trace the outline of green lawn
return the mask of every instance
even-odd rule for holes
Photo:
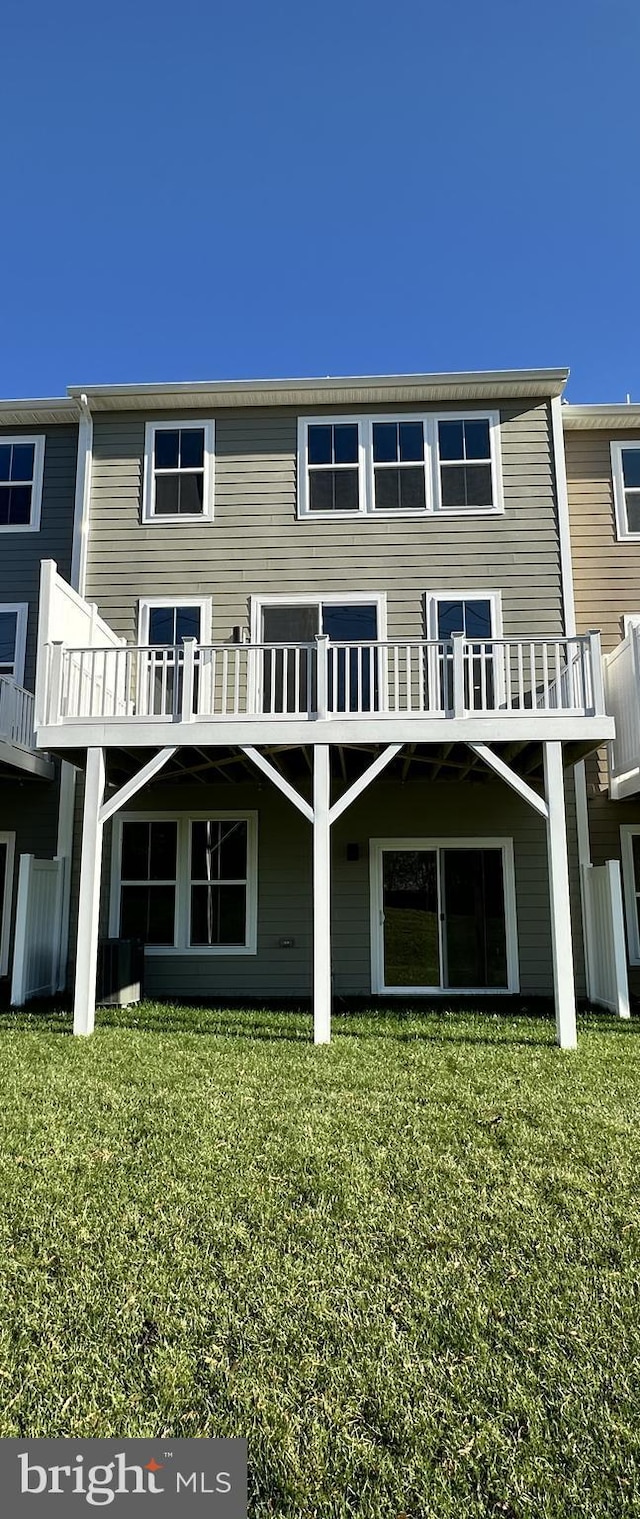
[[[106,1015],[92,1040],[72,1041],[65,1014],[0,1018],[1,1311],[0,1316],[0,1435],[247,1435],[249,1442],[253,1516],[465,1519],[476,1516],[600,1519],[640,1513],[640,1302],[638,1293],[640,1028],[593,1015],[582,1019],[578,1055],[557,1051],[550,1020],[503,1012],[341,1016],[331,1048],[313,1050],[304,1014],[225,1013],[151,1007]]]

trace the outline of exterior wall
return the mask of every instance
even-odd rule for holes
[[[213,524],[140,525],[145,421],[153,415],[98,414],[95,418],[87,595],[118,634],[136,642],[138,597],[184,593],[213,597],[212,640],[227,640],[234,625],[249,626],[249,599],[253,594],[351,590],[388,592],[388,636],[424,636],[424,592],[428,589],[502,589],[504,633],[552,635],[562,631],[562,601],[549,406],[540,402],[503,406],[501,433],[505,514],[492,517],[421,517],[414,520],[296,520],[296,412],[293,408],[233,410],[216,415],[215,519]],[[377,407],[385,415],[401,408]]]
[[[382,780],[373,784],[338,821],[332,831],[332,931],[334,992],[347,996],[371,994],[370,948],[369,839],[383,837],[514,837],[520,978],[522,995],[553,995],[549,898],[545,829],[542,819],[506,787],[492,784],[395,783]],[[146,992],[148,996],[184,997],[277,998],[310,996],[312,959],[311,828],[293,807],[268,783],[215,786],[151,786],[138,795],[132,811],[246,808],[258,811],[258,954],[251,956],[146,956]],[[578,995],[584,995],[575,832],[570,784],[567,788],[570,844],[572,900]],[[101,934],[107,935],[110,880],[110,830],[106,831],[102,884]],[[347,843],[358,842],[359,859],[347,860]],[[292,949],[279,946],[281,937],[295,940]]]
[[[616,534],[610,443],[638,440],[639,431],[567,429],[565,440],[577,632],[600,628],[604,652],[613,649],[623,636],[623,614],[640,612],[640,542],[618,542]],[[599,865],[610,859],[621,859],[620,827],[624,823],[640,823],[640,797],[613,802],[609,799],[606,747],[587,760],[586,772],[592,863]],[[629,967],[630,991],[640,997],[640,968]]]
[[[28,617],[24,684],[27,689],[34,690],[40,571],[41,558],[55,558],[63,576],[70,578],[77,449],[77,427],[73,425],[36,426],[0,428],[0,437],[45,434],[44,472],[40,531],[0,534],[0,601],[28,603]],[[49,781],[17,771],[5,771],[0,778],[0,831],[15,832],[16,840],[11,925],[12,943],[15,920],[19,858],[22,853],[32,853],[41,858],[51,858],[56,854],[59,801],[60,764],[56,761],[56,778]]]

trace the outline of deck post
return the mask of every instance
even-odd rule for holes
[[[575,1049],[577,1045],[576,1012],[565,808],[562,745],[559,741],[546,741],[544,745],[545,792],[548,810],[547,838],[555,1008],[556,1012],[556,1039],[561,1048]]]
[[[74,1006],[74,1034],[87,1035],[94,1031],[95,1013],[103,827],[99,816],[105,790],[105,767],[103,748],[89,748],[87,752],[81,858]]]
[[[330,745],[322,744],[314,746],[313,797],[314,805],[313,844],[313,1015],[315,1044],[326,1044],[330,1042],[331,1028],[331,945],[330,920]]]

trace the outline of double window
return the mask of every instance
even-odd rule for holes
[[[0,531],[12,531],[16,532],[37,531],[40,525],[40,518],[45,441],[44,436],[30,437],[21,436],[9,437],[0,437]]]
[[[24,679],[24,671],[28,606],[24,604],[0,603],[0,677],[8,677],[21,686]]]
[[[143,494],[143,522],[186,523],[213,519],[214,451],[214,421],[202,422],[159,422],[146,424]]]
[[[370,417],[300,418],[298,426],[298,515],[303,518],[364,515],[407,516],[437,512],[452,514],[492,513],[502,511],[498,413],[434,414]]]
[[[612,472],[617,533],[618,539],[640,539],[640,440],[626,443],[612,442],[611,448]]]
[[[257,912],[257,814],[228,812],[175,818],[167,814],[123,815],[114,824],[114,866],[111,901],[111,932],[116,936],[139,938],[151,952],[236,954],[255,952]]]

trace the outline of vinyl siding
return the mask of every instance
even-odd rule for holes
[[[577,628],[580,633],[595,628],[601,629],[603,648],[607,652],[615,646],[623,635],[622,617],[626,613],[640,612],[640,542],[618,542],[616,534],[610,446],[612,438],[621,443],[640,438],[638,433],[568,430],[565,435],[565,443]]]
[[[147,595],[210,595],[213,600],[212,639],[226,641],[235,625],[249,626],[250,597],[261,594],[350,590],[387,592],[389,636],[423,636],[424,590],[502,589],[505,633],[555,634],[563,629],[558,541],[548,407],[540,403],[503,408],[501,433],[505,515],[491,517],[296,521],[296,412],[292,409],[251,410],[216,416],[215,523],[140,525],[145,417],[112,414],[95,418],[87,594],[118,634],[136,641],[138,599]]]
[[[0,442],[5,435],[30,437],[39,434],[45,434],[45,448],[41,523],[39,532],[0,533],[0,602],[27,602],[29,607],[24,685],[30,690],[34,689],[40,570],[40,559],[49,558],[56,560],[61,574],[66,580],[70,576],[77,452],[77,426],[59,426],[46,428],[0,428]]]
[[[381,837],[513,837],[514,845],[521,990],[524,996],[553,995],[545,823],[510,791],[498,785],[394,784],[380,780],[372,785],[337,822],[332,832],[332,935],[334,990],[338,995],[369,995],[371,988],[370,954],[369,840]],[[132,811],[249,809],[258,811],[258,954],[243,956],[148,956],[146,960],[146,993],[153,997],[308,997],[311,992],[312,942],[311,829],[274,788],[241,784],[221,786],[160,786],[145,788]],[[567,785],[567,801],[575,952],[578,994],[584,995],[574,814],[570,799],[573,786]],[[107,935],[110,881],[110,829],[106,829],[100,933]],[[347,861],[347,843],[358,842],[359,860]],[[280,948],[280,938],[294,939],[292,948]],[[74,879],[74,917],[77,910],[77,873]]]

